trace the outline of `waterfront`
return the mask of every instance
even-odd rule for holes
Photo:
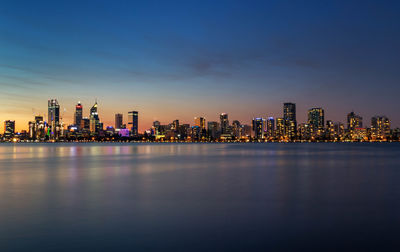
[[[296,250],[343,250],[352,251],[381,250],[398,247],[397,234],[400,230],[400,168],[400,143],[334,143],[286,144],[282,143],[252,144],[174,144],[67,143],[41,144],[0,144],[0,251],[30,251],[119,250],[196,251]]]

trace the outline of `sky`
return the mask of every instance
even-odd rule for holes
[[[306,121],[308,108],[324,107],[326,120],[345,122],[346,114],[353,110],[364,117],[364,125],[370,125],[370,118],[375,115],[387,115],[395,128],[400,126],[399,104],[400,80],[399,62],[400,52],[400,1],[311,1],[234,1],[183,0],[179,1],[84,1],[33,1],[3,0],[0,9],[0,120],[16,120],[17,130],[27,129],[28,122],[35,115],[47,113],[47,99],[56,98],[61,106],[63,121],[67,124],[73,123],[74,106],[79,100],[83,103],[85,116],[97,98],[100,118],[107,125],[114,125],[114,114],[123,112],[125,123],[128,111],[139,110],[139,127],[141,131],[150,127],[154,119],[166,124],[176,119],[193,124],[194,116],[204,116],[208,120],[218,120],[220,112],[228,112],[230,121],[237,120],[249,125],[253,117],[282,117],[283,102],[297,103],[297,118],[300,123]]]

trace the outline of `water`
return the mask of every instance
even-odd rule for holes
[[[261,251],[379,251],[396,250],[400,244],[398,237],[400,230],[400,144],[320,144],[16,144],[0,144],[0,251],[134,251]]]

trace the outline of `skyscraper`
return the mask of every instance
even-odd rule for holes
[[[43,116],[35,116],[35,131],[36,135],[35,139],[39,140],[44,139],[46,134],[45,133],[45,124]]]
[[[387,138],[390,134],[390,123],[389,119],[385,116],[373,116],[371,120],[371,136],[374,140],[377,139],[382,140]]]
[[[241,131],[241,124],[238,120],[234,120],[232,123],[233,130],[233,134],[236,138],[240,138],[242,136]]]
[[[222,113],[220,116],[220,120],[221,134],[228,134],[229,132],[228,133],[229,125],[228,114],[226,113]]]
[[[289,139],[293,139],[296,137],[297,129],[296,110],[296,104],[292,103],[284,103],[283,112],[283,117],[285,125],[285,136],[289,138]]]
[[[138,136],[138,112],[136,111],[132,111],[128,112],[128,127],[130,128],[132,136]]]
[[[83,108],[80,102],[78,102],[78,104],[76,106],[75,116],[74,119],[74,123],[78,130],[79,132],[81,125],[81,124],[83,113]]]
[[[115,129],[121,129],[123,124],[123,114],[117,113],[119,114],[115,114]]]
[[[264,138],[265,126],[265,119],[261,118],[254,118],[252,122],[253,132],[254,130],[254,135],[256,139],[262,139]]]
[[[321,136],[321,135],[323,132],[325,120],[324,115],[324,110],[321,108],[313,108],[308,111],[308,124],[310,125],[311,133],[315,136]]]
[[[208,135],[211,140],[217,139],[219,137],[218,134],[218,129],[219,127],[218,122],[213,121],[209,121],[208,124]]]
[[[4,123],[4,138],[8,140],[14,137],[15,131],[15,121],[10,120],[6,120]]]
[[[276,121],[276,130],[275,135],[280,139],[284,138],[285,134],[285,122],[283,118],[277,118]]]
[[[347,130],[348,128],[349,132],[353,132],[356,128],[362,128],[363,126],[363,121],[362,123],[363,118],[360,116],[356,114],[353,111],[347,115]]]
[[[199,128],[202,130],[206,129],[206,121],[204,117],[196,117],[194,118],[195,126],[201,127]]]
[[[273,117],[269,117],[266,122],[266,133],[268,138],[271,138],[275,136],[275,121]]]
[[[90,131],[92,135],[95,135],[99,133],[100,129],[100,121],[98,113],[98,107],[97,100],[90,110]]]
[[[50,139],[58,139],[58,136],[60,124],[60,107],[58,101],[55,99],[50,99],[52,100],[48,100],[48,123],[50,131]]]

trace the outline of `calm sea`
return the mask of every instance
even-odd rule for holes
[[[400,144],[336,144],[330,143],[308,144],[109,144],[0,144],[0,251],[227,251],[377,251],[400,250]]]

